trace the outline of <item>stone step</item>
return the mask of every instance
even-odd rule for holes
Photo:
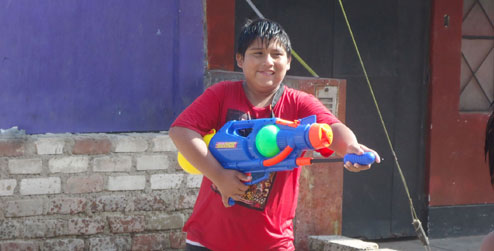
[[[343,236],[335,235],[330,235],[326,236],[309,236],[309,250],[314,251],[355,251],[368,250],[393,251],[393,249],[380,249],[377,243],[363,241],[358,239]]]

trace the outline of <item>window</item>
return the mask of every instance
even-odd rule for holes
[[[491,102],[494,100],[494,1],[490,0],[464,0],[463,12],[462,39],[461,55],[462,55],[460,90],[460,111],[467,112],[478,112],[487,111]]]

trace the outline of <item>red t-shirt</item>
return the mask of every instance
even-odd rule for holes
[[[208,178],[204,177],[192,214],[186,223],[183,229],[187,234],[187,239],[199,243],[212,250],[268,250],[272,249],[293,250],[293,220],[297,204],[300,168],[296,168],[291,171],[285,171],[272,173],[271,177],[265,181],[250,187],[242,201],[237,201],[233,207],[225,208],[222,203],[221,197],[212,183]],[[213,128],[218,131],[227,121],[247,119],[250,113],[250,118],[271,118],[270,106],[263,108],[254,107],[247,98],[242,86],[242,81],[233,82],[225,80],[210,87],[188,107],[184,110],[171,126],[185,127],[204,135]],[[340,122],[324,105],[312,95],[286,87],[284,91],[273,110],[275,117],[287,120],[294,120],[317,114],[317,122],[331,124]]]

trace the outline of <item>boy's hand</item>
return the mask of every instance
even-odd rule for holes
[[[375,162],[379,164],[381,160],[377,152],[361,144],[353,144],[348,146],[347,150],[347,154],[355,154],[360,155],[364,153],[365,152],[372,152],[376,157]],[[352,172],[358,172],[370,169],[371,165],[361,165],[357,163],[352,164],[351,162],[347,161],[348,162],[344,163],[344,167],[348,170]]]
[[[243,183],[249,181],[253,178],[248,175],[241,172],[235,171],[236,170],[223,169],[218,177],[214,182],[222,197],[222,201],[225,207],[231,207],[228,203],[228,199],[231,198],[234,200],[240,200],[247,190],[248,186]]]

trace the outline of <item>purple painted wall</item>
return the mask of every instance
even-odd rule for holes
[[[42,1],[20,0],[0,0],[0,128],[20,127],[30,133],[155,131],[166,130],[179,112],[203,91],[204,59],[203,0],[148,0],[144,1],[126,0],[60,0]]]

